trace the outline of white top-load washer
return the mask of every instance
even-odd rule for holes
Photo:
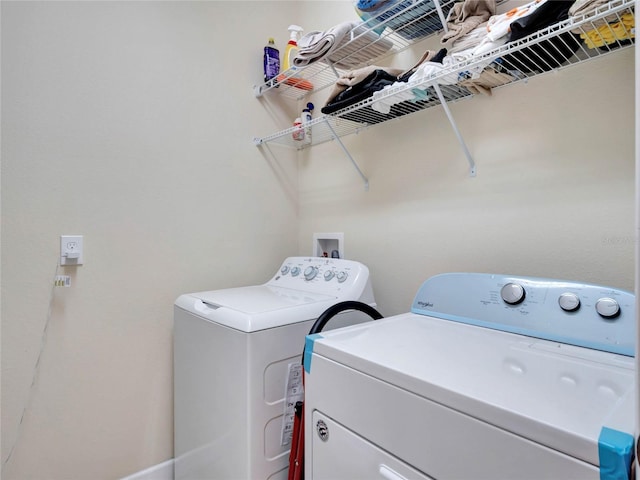
[[[330,306],[346,300],[356,300],[375,306],[368,268],[359,262],[342,259],[310,257],[291,257],[286,259],[273,277],[266,284],[181,295],[174,305],[174,440],[176,480],[191,479],[249,479],[287,479],[288,453],[287,435],[293,428],[293,408],[285,405],[286,389],[299,390],[295,383],[296,369],[301,381],[301,359],[305,338],[315,320]],[[342,326],[369,320],[367,316],[357,312],[345,312],[331,327]]]
[[[628,478],[633,453],[635,416],[639,407],[634,404],[635,298],[631,293],[600,286],[545,279],[485,274],[454,273],[435,276],[422,285],[414,299],[411,312],[343,329],[308,336],[305,353],[305,471],[307,480],[371,479],[506,480],[623,480]]]

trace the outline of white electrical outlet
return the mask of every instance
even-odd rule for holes
[[[82,265],[84,261],[83,254],[83,235],[62,235],[60,238],[60,265]]]

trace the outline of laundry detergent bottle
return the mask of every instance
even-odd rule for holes
[[[274,38],[269,38],[268,43],[264,48],[263,64],[264,70],[264,81],[268,82],[276,77],[280,72],[280,60],[279,51],[276,46]]]
[[[278,81],[304,90],[313,90],[313,85],[309,81],[302,78],[297,74],[295,65],[293,60],[299,50],[298,43],[297,44],[299,37],[303,30],[302,27],[295,25],[290,25],[288,28],[290,35],[289,40],[285,48],[283,59],[283,73],[278,76]]]

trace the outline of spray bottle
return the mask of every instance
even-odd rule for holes
[[[299,48],[297,44],[298,39],[303,30],[302,27],[295,25],[290,25],[288,28],[290,35],[289,40],[285,48],[284,61],[284,71],[288,70],[294,66],[293,58],[294,58]]]
[[[290,38],[285,48],[283,60],[283,74],[278,76],[278,81],[304,90],[313,90],[313,84],[310,82],[296,75],[297,68],[294,65],[293,59],[296,55],[299,48],[297,43],[299,35],[303,30],[302,27],[295,25],[290,25],[288,29],[290,33]]]
[[[292,132],[292,138],[297,141],[301,141],[304,140],[305,136],[305,131],[303,127],[302,121],[300,117],[297,117],[294,121],[293,125],[294,129]]]

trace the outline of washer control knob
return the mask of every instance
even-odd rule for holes
[[[521,303],[525,297],[525,292],[524,288],[520,285],[515,283],[508,283],[502,287],[501,292],[501,297],[507,304],[514,305]]]
[[[348,276],[347,272],[341,271],[336,274],[336,277],[339,283],[341,283],[345,282]]]
[[[580,306],[580,302],[579,298],[576,294],[572,293],[563,293],[558,300],[559,305],[561,309],[568,312],[572,312],[578,310]]]
[[[324,273],[324,277],[325,281],[330,281],[335,275],[335,274],[332,270],[328,270]]]
[[[295,276],[299,275],[300,271],[300,268],[296,266],[291,269],[291,275],[295,277]]]
[[[611,298],[605,297],[599,299],[596,303],[595,307],[598,314],[604,318],[608,319],[612,319],[616,317],[620,314],[620,308],[618,302]]]
[[[283,266],[282,266],[280,271],[282,275],[286,275],[289,271],[289,267],[285,265]]]
[[[304,274],[305,279],[309,281],[315,278],[318,272],[317,268],[313,266],[310,266],[305,269]]]

